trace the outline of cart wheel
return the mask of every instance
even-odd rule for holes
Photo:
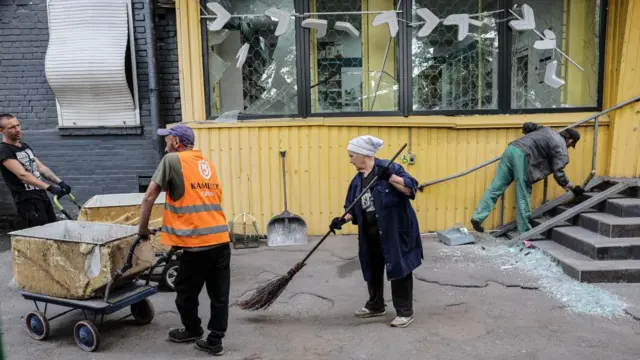
[[[47,319],[44,314],[38,311],[36,311],[28,314],[25,319],[26,326],[29,333],[32,338],[36,340],[44,340],[48,337],[50,332],[49,323]]]
[[[174,283],[178,272],[179,261],[170,261],[163,269],[161,280],[161,285],[166,289],[171,291],[175,291],[175,287]]]
[[[153,305],[147,298],[137,303],[131,304],[131,312],[134,319],[138,324],[143,325],[149,324],[153,319],[155,315],[155,311]]]
[[[98,330],[94,324],[90,321],[86,320],[82,320],[77,323],[74,328],[74,338],[78,346],[84,351],[93,352],[98,350],[100,343],[100,336]]]

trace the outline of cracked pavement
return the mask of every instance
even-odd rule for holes
[[[414,292],[415,321],[406,329],[390,328],[389,323],[395,314],[391,303],[389,282],[385,288],[388,315],[364,320],[355,318],[352,313],[364,304],[368,295],[357,258],[357,242],[353,236],[328,238],[292,281],[274,305],[266,311],[245,312],[232,304],[240,295],[278,274],[283,274],[301,259],[318,239],[307,245],[298,247],[233,250],[229,330],[224,340],[226,355],[222,358],[242,360],[373,359],[592,359],[637,359],[640,352],[640,323],[632,315],[640,303],[640,284],[604,284],[596,286],[622,297],[629,306],[626,315],[610,318],[568,311],[561,301],[540,290],[540,279],[513,268],[502,269],[479,252],[480,245],[448,247],[431,238],[424,238],[425,261],[415,273]],[[100,353],[85,353],[76,346],[71,333],[74,323],[82,318],[77,312],[52,321],[50,339],[43,342],[32,340],[24,329],[23,317],[35,307],[7,285],[12,277],[10,251],[0,253],[0,296],[5,348],[9,359],[40,359],[44,356],[54,359],[201,359],[209,356],[194,349],[192,344],[175,344],[166,340],[167,330],[180,324],[175,309],[173,292],[161,292],[150,298],[156,310],[155,320],[147,326],[137,326],[128,321],[108,323],[103,330]],[[200,313],[204,323],[208,321],[208,300],[204,290],[201,297]]]

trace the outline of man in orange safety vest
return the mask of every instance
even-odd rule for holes
[[[145,194],[141,207],[139,230],[139,236],[148,236],[151,232],[148,227],[152,206],[163,189],[166,193],[166,198],[161,235],[161,244],[184,249],[179,261],[178,273],[175,279],[176,303],[184,328],[172,329],[168,335],[170,340],[181,343],[195,341],[196,348],[216,355],[223,355],[222,339],[226,332],[228,324],[228,310],[230,286],[230,240],[227,220],[222,208],[222,190],[213,165],[201,152],[193,149],[195,138],[192,129],[185,125],[178,125],[169,129],[158,129],[158,135],[165,137],[166,152],[155,173]],[[210,332],[206,340],[202,339],[204,334],[198,314],[198,297],[205,283],[211,303],[211,316],[207,327]]]

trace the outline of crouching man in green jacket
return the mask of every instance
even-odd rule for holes
[[[564,170],[569,161],[568,152],[569,147],[575,147],[580,138],[579,132],[573,129],[568,129],[558,133],[549,127],[542,126],[532,122],[528,122],[523,125],[524,136],[510,143],[501,157],[493,181],[483,196],[471,219],[472,227],[479,232],[484,232],[482,224],[494,208],[497,200],[514,180],[515,182],[517,228],[519,232],[523,233],[531,229],[531,212],[530,205],[532,185],[552,174],[557,183],[562,187],[573,192],[577,197],[585,191],[579,186],[574,186],[567,177]]]

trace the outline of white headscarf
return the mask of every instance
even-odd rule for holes
[[[350,151],[363,155],[368,156],[374,156],[377,151],[382,148],[384,143],[382,140],[370,135],[365,135],[352,139],[349,143],[347,149]]]

